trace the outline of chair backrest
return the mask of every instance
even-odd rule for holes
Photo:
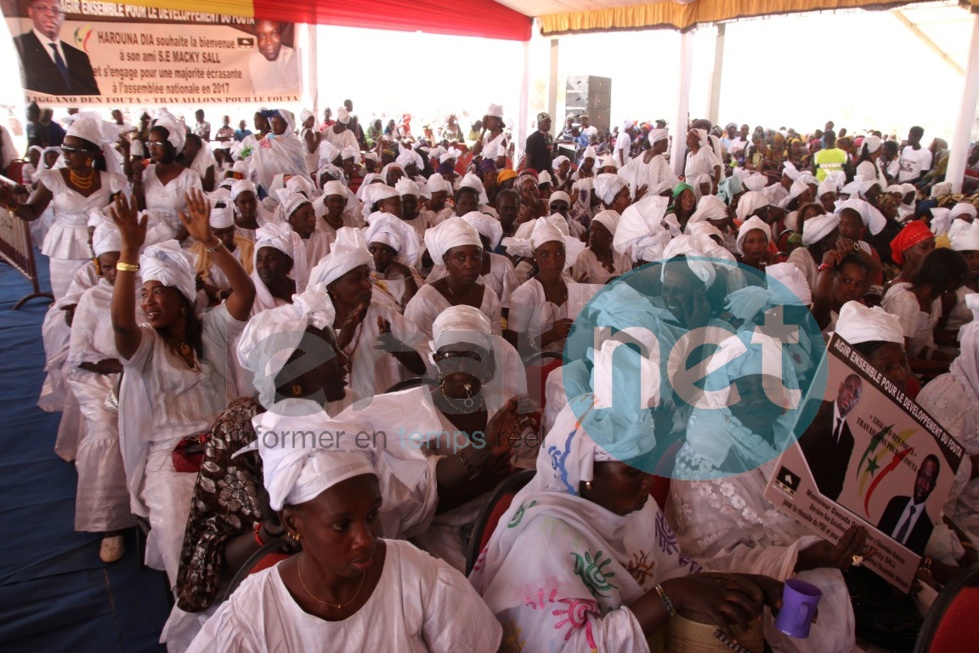
[[[489,500],[480,512],[475,520],[466,561],[466,576],[470,573],[480,553],[489,541],[501,517],[509,508],[515,495],[526,485],[535,474],[535,470],[523,470],[504,479],[494,490]]]
[[[927,614],[915,644],[914,653],[963,653],[975,651],[979,648],[976,643],[977,635],[976,625],[979,621],[979,563],[968,568],[958,577],[944,587]]]

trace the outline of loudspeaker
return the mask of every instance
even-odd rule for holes
[[[587,114],[590,120],[590,124],[602,131],[608,132],[610,127],[611,89],[612,78],[589,76],[569,76],[567,80],[566,99],[566,115],[571,114],[577,117],[582,114]]]

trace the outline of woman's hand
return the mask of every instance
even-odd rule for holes
[[[190,236],[196,241],[204,244],[206,248],[211,248],[221,243],[213,234],[209,222],[211,210],[211,205],[200,190],[194,189],[185,194],[187,205],[187,211],[178,213],[179,218]]]
[[[122,237],[123,249],[132,254],[137,253],[145,241],[147,226],[147,216],[139,217],[135,202],[130,200],[124,195],[120,193],[114,205],[109,208],[114,223],[120,231]]]
[[[541,338],[541,345],[545,346],[557,341],[566,339],[573,325],[573,320],[565,318],[556,321],[550,330],[544,333]]]
[[[760,616],[766,601],[766,594],[760,587],[743,576],[735,574],[703,573],[684,577],[672,579],[661,583],[663,589],[670,598],[677,613],[693,621],[715,625],[730,637],[734,637],[730,626],[737,625],[744,630],[748,630],[752,620]]]
[[[842,260],[842,255],[838,249],[832,249],[825,252],[822,259],[821,264],[830,266],[832,268],[836,268]]]
[[[338,331],[337,342],[339,349],[344,349],[352,342],[357,330],[357,326],[362,322],[366,315],[370,303],[365,301],[348,314],[344,321],[337,328]]]
[[[843,570],[849,568],[853,563],[856,556],[863,555],[866,541],[866,531],[862,526],[853,525],[845,532],[836,545],[834,545],[824,539],[799,552],[795,568],[797,572],[820,568],[835,568]]]

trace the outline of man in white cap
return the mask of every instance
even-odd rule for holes
[[[350,113],[344,108],[339,108],[337,114],[337,122],[330,128],[323,132],[323,139],[330,143],[341,152],[348,147],[360,148],[353,132],[348,129],[350,121]]]

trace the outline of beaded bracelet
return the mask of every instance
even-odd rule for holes
[[[654,587],[656,591],[663,602],[667,612],[670,617],[675,616],[676,612],[671,599],[670,598],[662,587],[662,586],[658,584]]]
[[[479,471],[467,458],[461,450],[457,455],[461,462],[465,465],[472,475],[476,475]]]

